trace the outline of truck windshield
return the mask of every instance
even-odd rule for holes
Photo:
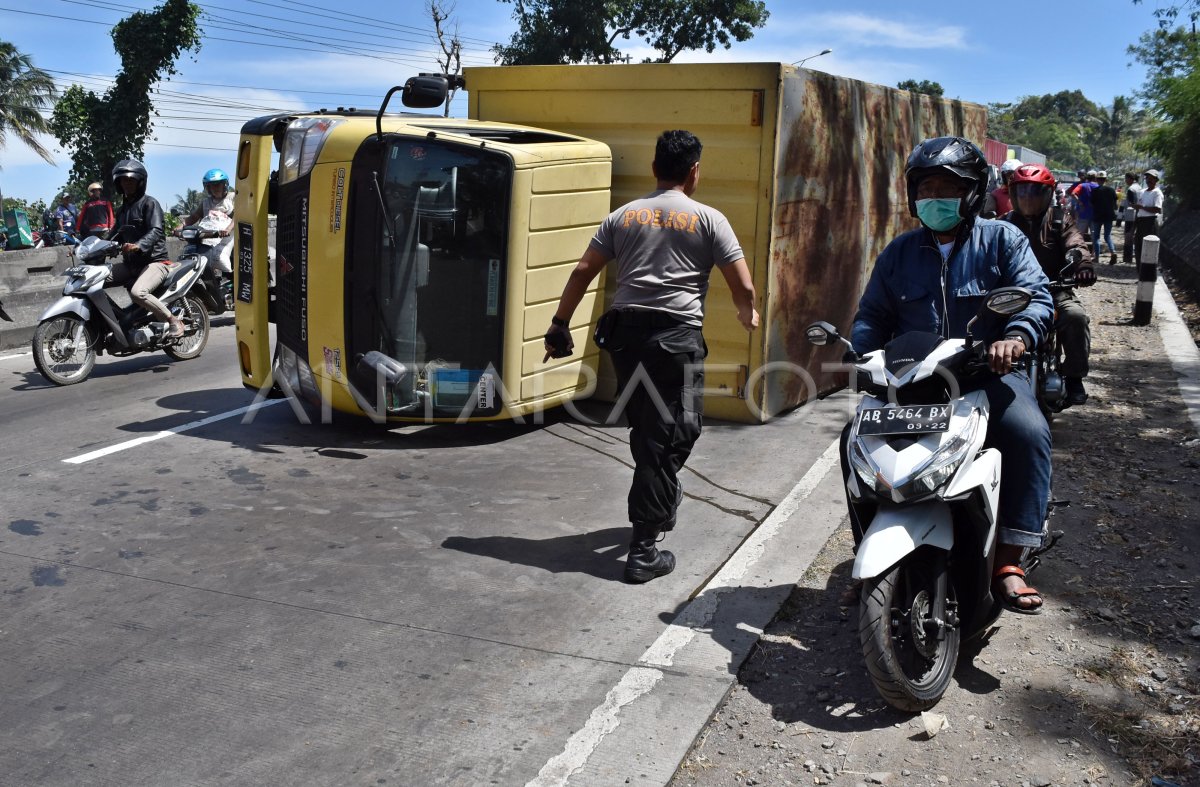
[[[402,382],[388,391],[387,411],[461,411],[467,406],[478,416],[498,409],[501,403],[493,396],[501,365],[508,208],[512,173],[512,161],[500,153],[428,139],[397,139],[384,149],[383,197],[360,214],[387,212],[384,221],[363,215],[359,228],[371,232],[374,252],[353,261],[355,290],[368,286],[367,299],[376,306],[366,314],[352,314],[350,320],[372,319],[372,331],[352,330],[375,346],[352,348],[355,354],[376,349],[402,363],[409,372]],[[367,392],[375,386],[364,380]]]

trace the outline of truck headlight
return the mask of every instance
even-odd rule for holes
[[[296,180],[310,172],[324,143],[333,130],[345,120],[322,117],[307,117],[295,120],[288,126],[281,154],[281,163],[278,181],[280,185]]]
[[[285,394],[296,395],[314,404],[321,404],[320,392],[313,372],[306,360],[284,345],[279,344],[274,369],[275,380],[283,387]]]

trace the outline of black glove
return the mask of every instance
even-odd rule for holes
[[[1075,272],[1075,280],[1077,285],[1081,287],[1089,287],[1095,284],[1096,278],[1094,269],[1091,265],[1080,265]]]
[[[567,357],[573,354],[574,343],[568,326],[553,324],[545,335],[544,340],[547,352],[543,360],[545,362],[552,358],[560,358]]]

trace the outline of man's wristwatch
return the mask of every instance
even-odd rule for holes
[[[1003,338],[1006,340],[1017,340],[1021,341],[1022,345],[1028,348],[1028,344],[1023,334],[1017,333],[1010,333]]]
[[[554,315],[551,320],[552,325],[560,327],[568,327],[568,321],[560,318]]]

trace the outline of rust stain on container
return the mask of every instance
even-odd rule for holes
[[[908,212],[903,175],[905,162],[913,147],[924,137],[955,134],[982,140],[987,117],[976,107],[969,113],[961,102],[944,101],[825,74],[801,71],[783,81],[772,239],[768,359],[802,368],[804,373],[786,369],[765,375],[765,411],[771,415],[803,403],[812,395],[836,387],[834,372],[822,370],[823,364],[838,363],[843,351],[838,347],[817,348],[808,343],[803,330],[814,320],[826,320],[848,333],[860,294],[875,258],[895,236],[916,225]]]

